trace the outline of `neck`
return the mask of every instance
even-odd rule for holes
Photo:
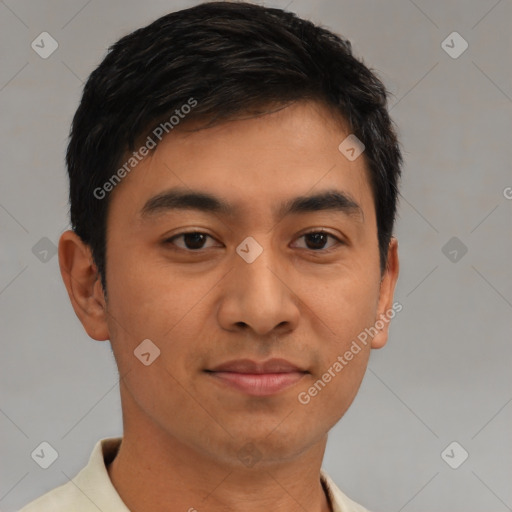
[[[331,512],[331,506],[320,479],[320,470],[327,439],[327,435],[317,443],[289,460],[265,464],[263,459],[249,468],[237,461],[216,458],[182,442],[156,425],[143,415],[129,415],[137,421],[124,421],[124,437],[116,457],[106,468],[113,485],[128,508],[138,512],[204,512],[222,512],[242,509],[246,512],[267,512],[271,510],[282,512],[305,510],[312,512]]]

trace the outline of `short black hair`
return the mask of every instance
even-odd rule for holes
[[[111,186],[107,186],[126,159],[127,152],[133,152],[137,141],[167,119],[166,133],[172,129],[169,120],[174,113],[187,112],[185,121],[204,120],[208,126],[242,116],[273,105],[282,105],[301,100],[316,100],[326,105],[336,118],[342,116],[353,134],[365,144],[364,158],[368,169],[376,212],[381,274],[387,265],[387,252],[396,216],[398,185],[401,173],[402,157],[394,125],[387,111],[388,91],[375,73],[353,55],[351,42],[288,11],[242,2],[209,2],[168,14],[122,38],[110,47],[104,59],[87,80],[80,104],[73,118],[66,158],[70,182],[70,213],[72,229],[91,249],[93,259],[106,293],[106,223]]]

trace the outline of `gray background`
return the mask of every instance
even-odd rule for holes
[[[333,1],[276,0],[265,4],[286,7],[350,38],[357,55],[378,72],[393,94],[391,113],[399,127],[405,155],[404,177],[396,232],[400,243],[401,271],[396,294],[404,309],[393,320],[388,346],[372,353],[369,369],[355,403],[330,434],[323,466],[350,497],[375,511],[512,511],[512,387],[511,382],[512,240],[512,180],[512,4],[511,0],[459,1],[393,0]],[[79,101],[83,81],[103,57],[108,46],[123,35],[168,12],[197,3],[189,1],[22,1],[0,1],[0,129],[1,157],[0,220],[1,237],[0,296],[1,325],[0,478],[0,510],[11,511],[74,476],[85,464],[97,439],[122,433],[117,371],[109,343],[92,341],[84,332],[71,307],[59,273],[57,257],[49,252],[45,260],[40,248],[57,243],[61,232],[67,228],[67,179],[63,160],[70,121]],[[29,455],[44,440],[60,453],[55,463],[44,471]],[[30,44],[44,30],[58,40],[59,48],[47,59],[40,58]],[[467,461],[453,470],[440,455],[455,440],[470,454]],[[470,44],[459,58],[450,57],[440,44],[455,30]],[[453,236],[468,249],[464,256],[459,248],[454,262],[441,250]],[[454,450],[451,461],[459,461],[460,449]]]

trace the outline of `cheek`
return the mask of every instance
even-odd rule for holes
[[[360,386],[367,366],[370,350],[370,340],[364,337],[365,329],[374,324],[378,299],[378,286],[363,273],[357,273],[358,279],[354,279],[354,274],[346,272],[344,277],[340,277],[337,281],[333,280],[326,286],[309,295],[306,303],[316,315],[312,317],[317,319],[317,328],[322,331],[322,345],[317,348],[321,361],[307,385],[301,389],[302,395],[297,397],[298,401],[313,414],[334,425],[351,404]]]
[[[354,399],[361,384],[367,366],[369,354],[369,347],[362,344],[356,345],[349,343],[338,344],[338,350],[334,350],[326,357],[321,369],[316,373],[312,375],[307,384],[300,389],[297,397],[297,401],[303,409],[309,421],[314,421],[321,427],[330,428],[335,425],[347,410]]]
[[[112,268],[108,276],[109,314],[109,327],[112,343],[122,350],[116,351],[122,356],[128,354],[125,364],[130,364],[134,349],[145,339],[150,339],[161,351],[161,360],[168,360],[171,366],[178,366],[177,360],[191,349],[191,340],[203,339],[199,331],[210,330],[212,305],[207,299],[219,276],[203,276],[197,279],[193,283],[164,262],[156,261],[134,251],[129,257],[113,257],[108,261]]]
[[[297,294],[304,303],[304,314],[312,317],[328,336],[330,349],[326,352],[334,350],[343,350],[344,345],[375,321],[379,295],[378,276],[369,274],[362,269],[355,268],[355,264],[351,262],[351,266],[340,266],[332,271],[328,276],[317,277],[308,279],[301,277],[295,281],[302,284],[296,288]]]
[[[187,292],[180,289],[179,278],[175,279],[164,265],[152,258],[140,247],[121,243],[114,239],[110,242],[112,248],[109,252],[107,282],[113,316],[117,315],[131,327],[132,332],[138,327],[137,335],[155,334],[159,332],[158,326],[161,319],[170,329],[173,319],[181,312],[175,308],[180,305],[178,299],[183,299],[181,303],[186,302]]]

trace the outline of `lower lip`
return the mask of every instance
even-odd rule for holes
[[[252,396],[268,396],[279,392],[293,385],[299,381],[304,377],[305,373],[301,372],[274,373],[264,374],[251,374],[231,372],[207,372],[212,376],[226,384]]]

